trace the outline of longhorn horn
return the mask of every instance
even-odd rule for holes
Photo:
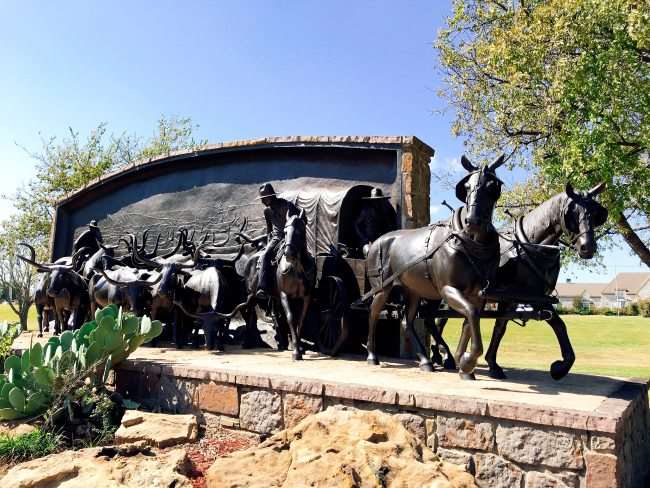
[[[174,305],[178,306],[185,314],[191,317],[199,319],[203,319],[208,316],[215,316],[222,319],[230,319],[236,315],[241,309],[249,305],[252,301],[255,296],[256,295],[252,294],[248,296],[246,301],[236,306],[234,310],[230,314],[225,314],[215,311],[208,312],[201,314],[197,314],[189,312],[185,309],[181,302],[174,300]]]
[[[587,192],[587,196],[592,198],[596,196],[604,191],[606,187],[606,183],[604,181],[599,183]]]
[[[570,182],[567,182],[565,189],[566,194],[571,198],[574,199],[578,198],[579,196],[575,191],[573,188],[573,187]]]
[[[505,158],[505,154],[501,154],[495,161],[488,165],[488,169],[493,172],[495,172],[497,168],[504,164],[506,160]]]
[[[143,232],[142,239],[142,245],[138,251],[143,253],[146,252],[146,244],[148,236],[150,229],[148,228]],[[137,243],[137,238],[136,241]]]
[[[466,155],[462,155],[460,161],[464,169],[469,172],[473,172],[478,170],[479,168],[472,163],[467,157]]]
[[[212,245],[215,247],[219,247],[224,245],[229,241],[230,237],[230,233],[228,230],[228,232],[225,239],[217,243],[212,242],[214,243]]]
[[[245,217],[241,226],[239,230],[240,233],[244,231],[248,223],[248,219],[249,218]]]
[[[33,246],[25,242],[21,242],[17,245],[26,247],[29,249],[31,256],[29,259],[17,253],[17,257],[23,261],[37,268],[38,272],[52,272],[51,263],[38,263],[36,260],[36,252]]]
[[[154,250],[153,248],[152,252],[148,254],[153,257],[154,256],[155,256],[158,250],[161,238],[161,233],[158,233],[155,243]]]
[[[201,250],[208,245],[204,244],[199,244],[201,245],[197,246],[193,254],[193,259],[190,261],[186,263],[178,263],[179,270],[180,269],[187,269],[195,267],[200,257]]]
[[[178,241],[176,246],[171,252],[164,254],[160,256],[161,258],[166,259],[178,253],[183,243],[183,233],[184,229],[179,229],[179,236]]]
[[[132,256],[134,264],[141,264],[152,267],[155,269],[160,269],[161,264],[155,261],[149,259],[146,255],[144,257],[138,253],[137,246],[132,246]]]
[[[237,232],[235,235],[240,237],[245,241],[248,243],[253,244],[256,242],[256,241],[247,234],[242,232]]]
[[[116,246],[114,246],[106,245],[101,242],[97,240],[96,241],[100,248],[107,252],[116,250],[119,246],[119,244]]]

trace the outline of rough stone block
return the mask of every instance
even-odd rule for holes
[[[472,454],[464,451],[459,450],[442,448],[438,448],[436,454],[444,461],[454,464],[458,465],[467,466],[472,462]]]
[[[424,418],[418,415],[406,413],[400,413],[393,416],[398,419],[407,430],[414,435],[422,442],[423,442],[427,439],[426,432],[425,422]]]
[[[408,151],[410,152],[404,152],[402,155],[402,165],[401,169],[403,173],[411,173],[413,170],[413,166],[414,160],[412,152]]]
[[[174,413],[183,413],[195,411],[196,397],[196,382],[193,380],[185,380],[178,378],[167,376],[161,376],[160,387],[158,395],[159,405],[162,411]]]
[[[307,395],[290,393],[286,393],[284,397],[284,428],[291,428],[308,416],[322,411],[323,407],[323,402],[322,397]]]
[[[200,384],[197,390],[198,402],[198,407],[202,410],[210,412],[236,416],[239,414],[239,404],[237,387],[233,385],[218,384],[211,382],[209,383]]]
[[[281,398],[279,394],[270,391],[258,390],[241,394],[240,409],[240,424],[242,428],[260,433],[269,433],[282,428]]]
[[[198,424],[195,415],[171,415],[127,410],[124,415],[120,427],[115,434],[115,444],[123,444],[144,441],[149,445],[160,448],[164,448],[178,444],[196,441],[198,434]]]
[[[460,447],[488,451],[492,450],[494,443],[494,436],[491,422],[483,422],[466,418],[451,417],[440,415],[437,418],[437,424],[436,431],[439,445],[443,447]]]
[[[477,453],[474,457],[476,465],[476,481],[479,487],[484,488],[509,488],[520,487],[524,477],[524,472],[514,464],[497,455],[484,453]]]
[[[534,465],[542,465],[559,468],[581,469],[584,465],[582,443],[573,433],[555,430],[541,430],[536,428],[524,426],[506,426],[498,425],[496,432],[497,449],[498,453],[514,461]]]
[[[619,470],[617,457],[611,454],[599,453],[590,451],[585,454],[585,458],[587,467],[586,472],[586,486],[589,488],[616,488],[620,486],[619,479]]]
[[[437,447],[436,426],[435,419],[431,418],[427,418],[425,422],[426,434],[426,445],[434,451],[436,451]]]
[[[525,488],[568,488],[573,485],[568,485],[561,480],[556,477],[552,475],[547,473],[533,472],[527,472],[526,475],[525,484]]]
[[[601,451],[606,451],[613,452],[616,448],[616,443],[614,439],[610,437],[604,436],[593,435],[591,438],[591,449]]]

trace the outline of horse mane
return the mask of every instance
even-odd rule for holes
[[[556,235],[556,227],[561,224],[561,219],[564,218],[564,209],[569,198],[563,191],[548,199],[523,216],[521,224],[526,237],[533,243],[539,243],[551,232]]]

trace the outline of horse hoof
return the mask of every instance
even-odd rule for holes
[[[39,338],[43,337],[43,334],[39,333],[40,334],[37,334],[38,339]]]
[[[292,360],[295,361],[299,361],[303,360],[302,354],[298,353],[293,353],[292,356]]]
[[[562,361],[559,360],[552,363],[550,370],[550,374],[553,379],[557,381],[565,377],[568,373],[572,365],[567,365]]]
[[[497,365],[493,366],[495,367],[491,367],[490,366],[488,375],[492,378],[495,379],[500,379],[498,380],[506,379],[507,377],[501,367]]]
[[[430,362],[424,362],[426,363],[421,363],[419,366],[420,370],[426,372],[434,372],[434,368],[432,363]]]
[[[457,366],[455,361],[452,356],[448,357],[444,360],[442,365],[445,370],[455,371],[457,368]]]
[[[476,380],[476,378],[473,372],[471,373],[465,373],[461,372],[459,373],[461,380],[465,380],[470,381]]]
[[[474,370],[476,366],[477,361],[476,359],[472,359],[470,353],[464,353],[461,358],[459,362],[460,369],[462,373],[471,374]]]
[[[375,366],[379,366],[380,364],[378,358],[374,357],[372,358],[368,358],[367,360],[367,364]]]

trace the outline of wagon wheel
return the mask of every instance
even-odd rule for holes
[[[321,296],[320,327],[317,339],[317,343],[320,351],[325,354],[333,356],[337,355],[348,336],[348,327],[346,313],[348,308],[347,297],[347,289],[342,279],[335,276],[327,276],[328,282]]]

